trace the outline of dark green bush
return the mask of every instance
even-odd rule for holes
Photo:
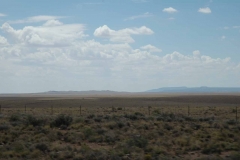
[[[104,119],[109,120],[111,117],[109,115],[105,115],[104,118]]]
[[[102,121],[101,117],[97,117],[93,119],[95,120],[93,121],[97,122],[101,122]]]
[[[225,122],[229,125],[235,125],[237,123],[236,120],[229,120]]]
[[[84,129],[83,132],[86,139],[87,139],[93,135],[94,134],[94,130],[93,132],[92,128],[88,128],[88,127]]]
[[[116,142],[117,138],[117,137],[114,132],[107,132],[106,134],[105,132],[104,141],[107,142],[108,144],[112,144]]]
[[[91,119],[95,117],[95,115],[93,114],[91,114],[86,117],[89,119]]]
[[[145,115],[139,112],[138,112],[133,113],[137,116],[143,116]]]
[[[118,123],[117,121],[117,126],[120,128],[124,127],[125,125],[123,122],[119,121]]]
[[[50,126],[53,127],[59,127],[63,125],[64,126],[68,126],[72,123],[73,119],[72,117],[67,115],[61,114],[62,115],[58,115],[55,120],[51,122]]]
[[[147,146],[148,142],[149,141],[145,138],[139,135],[135,135],[137,136],[133,136],[131,139],[127,140],[127,145],[130,146],[136,146],[140,148],[145,148]]]
[[[13,122],[20,121],[20,115],[16,114],[14,114],[10,116],[9,121]]]
[[[123,117],[133,120],[137,120],[138,118],[138,116],[134,114],[127,114]]]
[[[48,150],[48,146],[44,143],[38,143],[40,144],[36,144],[35,148],[43,152],[47,151]]]
[[[168,130],[172,130],[174,128],[172,126],[167,123],[166,122],[163,126],[164,129]]]
[[[155,113],[157,116],[156,120],[159,121],[169,122],[176,121],[182,121],[184,117],[181,115],[175,115],[172,113],[164,113],[160,114],[160,113],[157,114]]]
[[[106,131],[107,130],[101,129],[97,129],[96,131],[98,135],[103,135]]]
[[[220,154],[222,151],[222,147],[220,143],[214,143],[212,144],[211,144],[203,149],[202,152],[204,154],[209,154],[216,153]]]
[[[232,153],[230,157],[231,157],[232,160],[239,160],[240,158],[240,153],[239,152],[235,152],[233,153]]]
[[[9,129],[9,126],[5,124],[1,124],[3,125],[0,125],[0,131],[7,130]]]
[[[44,123],[44,120],[35,118],[34,116],[30,115],[28,115],[26,120],[26,124],[28,125],[39,126],[44,125],[45,121]]]

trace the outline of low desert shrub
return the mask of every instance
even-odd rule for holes
[[[123,117],[130,119],[131,120],[138,120],[139,118],[137,115],[133,114],[127,114]]]
[[[89,119],[91,119],[95,117],[95,115],[93,114],[91,114],[86,117]]]
[[[44,125],[45,121],[44,123],[44,120],[35,118],[34,116],[30,115],[28,115],[26,120],[26,124],[29,125],[33,125],[35,128],[35,126],[39,126]]]
[[[167,130],[172,130],[174,128],[172,126],[167,123],[164,123],[163,128]]]
[[[135,146],[141,148],[145,148],[147,146],[148,142],[148,140],[140,135],[136,135],[131,138],[127,140],[127,145],[130,146]]]
[[[118,128],[123,128],[125,125],[125,123],[121,121],[118,121],[117,123],[116,121]]]
[[[20,115],[18,114],[12,114],[9,118],[10,123],[11,122],[15,122],[20,121]]]
[[[228,120],[225,122],[229,125],[235,125],[237,123],[236,120]]]
[[[239,160],[240,158],[240,153],[238,152],[233,152],[230,156],[231,160]]]
[[[113,144],[117,139],[117,137],[114,132],[107,132],[106,134],[105,132],[104,141],[107,142],[109,144]]]
[[[96,122],[101,122],[102,120],[102,118],[100,117],[95,117],[94,120]]]
[[[0,131],[8,130],[9,128],[9,126],[5,124],[1,124],[0,127]]]
[[[43,152],[47,151],[48,150],[48,146],[44,143],[40,143],[36,144],[35,148]]]
[[[216,143],[211,143],[201,151],[203,152],[201,153],[205,154],[209,154],[216,153],[220,154],[222,151],[222,147],[220,143],[218,143],[214,142]]]
[[[73,119],[71,116],[60,114],[62,115],[58,115],[55,120],[51,122],[50,126],[53,127],[68,126],[72,123]]]
[[[93,129],[88,127],[86,128],[84,128],[83,132],[86,139],[90,138],[94,133]]]
[[[105,129],[99,128],[101,129],[96,129],[96,133],[99,135],[103,135],[106,131]]]

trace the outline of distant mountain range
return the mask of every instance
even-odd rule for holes
[[[107,90],[98,90],[80,91],[51,91],[39,93],[36,94],[53,95],[112,95],[135,94],[154,93],[240,93],[240,86],[239,88],[235,87],[207,87],[204,86],[200,87],[166,87],[155,89],[150,90],[143,92],[122,92]]]
[[[155,89],[149,90],[145,92],[147,92],[154,93],[152,92],[157,93],[233,93],[240,92],[240,88],[230,87],[207,87],[203,86],[205,87],[195,87],[191,88],[185,87],[166,87]]]
[[[37,96],[35,97],[44,96],[61,96],[59,97],[66,96],[110,96],[117,95],[115,96],[122,95],[127,95],[131,93],[129,92],[121,92],[106,90],[91,90],[87,91],[50,91],[46,92],[28,93],[16,93],[0,94],[0,97],[20,97],[18,96],[27,97],[32,97]]]
[[[107,90],[99,90],[79,91],[50,91],[46,92],[30,93],[18,93],[0,94],[0,97],[12,97],[16,96],[16,97],[21,96],[25,96],[29,97],[34,96],[40,97],[39,96],[88,96],[134,96],[139,95],[137,96],[146,95],[152,95],[164,93],[168,94],[168,93],[172,94],[176,93],[183,94],[193,93],[199,94],[204,93],[221,93],[240,93],[240,87],[192,87],[194,88],[186,87],[164,87],[162,88],[154,89],[143,92],[122,92]]]
[[[89,90],[87,91],[51,91],[39,93],[37,94],[41,94],[56,95],[105,95],[118,94],[122,94],[131,93],[129,92],[120,92],[108,90]]]

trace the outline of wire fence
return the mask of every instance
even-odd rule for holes
[[[43,115],[52,116],[62,114],[66,114],[74,116],[86,116],[91,114],[98,115],[118,115],[131,114],[140,113],[146,116],[153,116],[159,114],[168,114],[181,115],[188,116],[194,118],[199,118],[214,117],[214,119],[219,121],[222,120],[234,120],[238,121],[238,106],[197,106],[185,105],[177,106],[173,105],[155,106],[117,106],[119,107],[109,106],[106,107],[102,106],[93,106],[89,107],[89,106],[77,105],[65,107],[63,106],[46,105],[41,107],[37,106],[34,104],[24,104],[26,105],[12,107],[0,105],[0,115],[8,116],[14,114],[24,114],[39,115]]]

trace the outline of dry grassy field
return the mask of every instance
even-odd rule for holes
[[[71,96],[67,95],[55,96],[19,96],[17,97],[5,96],[0,97],[0,159],[104,159],[193,159],[240,159],[240,125],[238,122],[238,105],[240,111],[240,95],[179,95],[181,94],[165,95],[156,94],[150,95],[142,95],[94,96]]]

